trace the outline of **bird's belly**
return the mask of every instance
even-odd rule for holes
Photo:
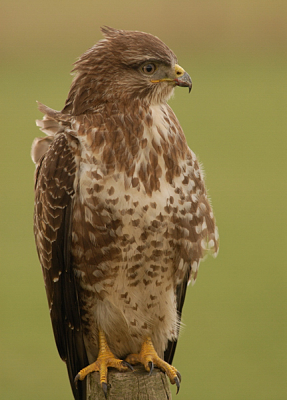
[[[100,326],[107,335],[108,340],[118,356],[139,350],[144,337],[151,336],[156,350],[162,355],[168,340],[175,339],[177,332],[177,317],[175,291],[177,280],[176,274],[180,260],[177,250],[175,234],[176,230],[175,223],[173,219],[170,188],[168,192],[154,192],[150,197],[137,190],[116,186],[115,182],[109,182],[105,185],[107,193],[87,197],[74,206],[74,216],[72,237],[73,245],[73,256],[75,273],[79,283],[79,294],[86,312],[82,319],[88,331]]]
[[[128,276],[128,265],[123,267],[122,271],[115,280],[111,290],[107,290],[106,294],[102,300],[94,298],[93,315],[96,321],[97,326],[101,328],[106,334],[109,343],[114,352],[121,357],[130,353],[139,352],[142,342],[145,337],[150,336],[158,353],[162,355],[168,341],[176,337],[177,328],[176,330],[177,318],[174,289],[173,285],[166,276],[151,277],[148,272],[154,270],[149,266],[154,264],[146,263],[143,270],[138,273],[139,281],[131,281]]]

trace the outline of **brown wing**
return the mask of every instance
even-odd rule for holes
[[[36,244],[39,257],[42,267],[55,339],[60,356],[66,363],[71,384],[75,399],[85,399],[85,388],[79,381],[79,388],[75,388],[74,378],[80,369],[84,368],[88,363],[81,327],[80,314],[77,291],[73,272],[71,256],[71,220],[74,192],[74,187],[77,171],[77,164],[74,152],[71,146],[71,142],[77,144],[76,140],[64,134],[58,134],[40,161],[36,172],[35,193],[34,230]]]
[[[178,314],[178,322],[182,321],[181,320],[182,310],[185,298],[186,292],[187,287],[191,270],[190,266],[182,282],[177,286],[176,291],[177,312]],[[168,344],[166,349],[164,353],[164,360],[170,364],[172,364],[173,359],[176,348],[177,343],[177,339],[173,341],[168,341]],[[179,329],[179,324],[178,326],[178,331]]]

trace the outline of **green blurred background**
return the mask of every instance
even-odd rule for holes
[[[117,28],[147,31],[158,36],[171,47],[178,56],[179,62],[191,75],[194,87],[190,95],[187,90],[178,89],[170,103],[182,124],[189,144],[205,167],[207,184],[217,219],[221,240],[221,249],[216,260],[209,258],[202,264],[196,285],[188,290],[183,317],[186,326],[181,333],[174,363],[184,376],[178,399],[209,400],[287,400],[287,382],[286,207],[287,194],[286,181],[286,75],[286,1],[240,0],[117,1],[33,0],[3,0],[0,7],[1,131],[1,209],[0,347],[0,398],[9,400],[72,399],[65,366],[58,356],[53,337],[41,271],[35,249],[32,228],[34,167],[29,154],[33,137],[42,135],[33,121],[41,116],[36,107],[36,99],[55,109],[62,109],[71,81],[69,71],[76,58],[101,38],[99,27],[106,24]]]

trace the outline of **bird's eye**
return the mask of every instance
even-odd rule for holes
[[[155,71],[156,69],[156,65],[152,63],[148,63],[142,66],[142,72],[148,75],[152,75]]]

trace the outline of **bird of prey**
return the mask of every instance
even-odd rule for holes
[[[188,146],[182,129],[174,113],[167,103],[176,86],[192,88],[191,78],[177,62],[175,54],[157,37],[143,32],[119,30],[102,27],[104,38],[82,55],[74,64],[74,78],[64,108],[59,112],[40,104],[38,109],[46,115],[36,123],[47,136],[35,139],[32,148],[32,158],[36,165],[35,184],[34,232],[39,259],[42,267],[55,339],[60,356],[66,362],[70,381],[75,399],[86,399],[84,379],[91,371],[99,371],[102,388],[107,395],[108,367],[114,367],[123,372],[136,363],[142,363],[148,372],[155,366],[166,373],[172,384],[180,385],[180,374],[171,364],[176,346],[187,284],[196,279],[200,261],[208,251],[216,254],[218,250],[218,234],[212,209],[206,192],[202,170],[195,155]]]

